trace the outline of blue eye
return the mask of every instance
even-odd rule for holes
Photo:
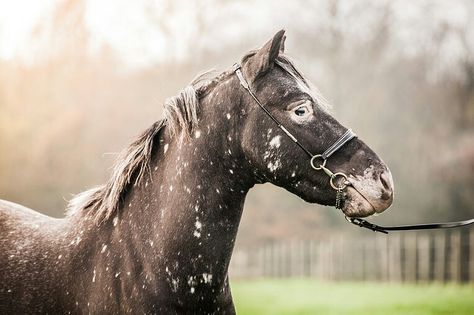
[[[308,111],[306,107],[307,106],[303,106],[296,108],[295,111],[294,111],[297,116],[302,116],[306,115]]]

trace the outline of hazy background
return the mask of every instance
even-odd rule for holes
[[[379,154],[391,168],[395,180],[396,196],[393,207],[375,221],[392,224],[467,218],[474,216],[474,24],[474,1],[358,1],[332,0],[310,1],[170,1],[118,1],[50,0],[46,1],[0,0],[0,198],[16,202],[56,217],[63,216],[66,202],[75,194],[106,180],[116,153],[126,146],[139,132],[162,117],[162,102],[184,87],[199,71],[211,68],[227,69],[247,51],[260,46],[282,27],[287,31],[286,51],[332,103],[334,116],[351,128]],[[252,190],[248,197],[238,239],[237,247],[281,239],[314,239],[335,228],[355,231],[337,210],[308,204],[284,191],[269,185],[263,185]]]

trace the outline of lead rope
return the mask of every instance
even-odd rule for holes
[[[365,228],[373,231],[382,233],[387,234],[391,231],[399,231],[422,230],[432,229],[451,228],[455,228],[470,225],[474,223],[474,218],[469,220],[459,221],[440,223],[430,223],[409,225],[391,226],[381,226],[360,218],[350,218],[346,216],[347,221],[362,228]]]
[[[251,96],[257,104],[276,124],[283,132],[307,154],[310,158],[310,163],[313,169],[318,171],[321,170],[325,172],[330,178],[330,184],[332,188],[336,190],[336,200],[335,205],[336,209],[342,209],[345,198],[344,189],[350,185],[346,174],[339,172],[334,173],[326,167],[327,159],[353,138],[357,136],[353,131],[349,129],[338,139],[323,153],[314,155],[303,145],[298,141],[296,137],[283,126],[259,100],[253,92],[252,92],[248,83],[243,76],[240,65],[236,63],[233,67],[233,69],[238,78],[241,85]],[[319,159],[320,161],[319,165],[315,165],[315,161]],[[338,177],[343,180],[338,183],[336,181]]]

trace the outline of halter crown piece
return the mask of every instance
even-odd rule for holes
[[[259,100],[253,92],[252,92],[248,83],[243,76],[240,65],[236,63],[233,67],[233,69],[238,78],[241,85],[251,96],[260,108],[265,112],[267,116],[271,118],[283,132],[307,154],[310,158],[310,163],[313,169],[322,171],[330,177],[329,182],[332,188],[336,190],[336,199],[335,206],[338,210],[342,208],[345,197],[344,190],[350,183],[347,178],[347,175],[341,172],[337,172],[335,173],[326,167],[327,159],[352,139],[356,137],[356,135],[353,131],[349,129],[326,150],[321,154],[314,154],[298,141],[298,139],[281,124]],[[338,177],[343,180],[337,181]]]

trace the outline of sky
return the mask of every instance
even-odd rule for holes
[[[340,1],[340,17],[335,19],[323,14],[315,16],[314,11],[329,12],[327,7],[328,1],[317,1],[311,2],[274,0],[269,8],[267,1],[221,1],[217,7],[213,0],[202,0],[198,1],[180,0],[169,1],[165,0],[86,0],[86,23],[91,35],[91,51],[96,51],[105,43],[112,47],[126,64],[132,67],[143,67],[153,62],[171,59],[179,60],[187,57],[195,49],[211,49],[227,45],[243,36],[254,36],[259,33],[264,33],[268,37],[281,28],[293,30],[312,32],[325,29],[329,25],[337,27],[354,40],[361,40],[370,35],[372,23],[380,17],[381,11],[369,11],[363,3],[373,1],[382,6],[389,0]],[[397,42],[394,46],[402,49],[404,53],[412,55],[424,50],[431,50],[440,55],[443,61],[440,66],[449,67],[458,60],[464,58],[474,50],[474,5],[466,0],[445,1],[425,0],[414,1],[401,0],[390,2],[394,16],[390,17],[395,33],[391,36]],[[35,25],[45,18],[59,0],[0,0],[0,58],[10,60],[19,57],[28,60],[31,50],[29,33]],[[446,24],[454,28],[471,30],[464,40],[451,31],[443,41],[443,45],[433,47],[435,35],[441,33]],[[196,28],[196,23],[200,18],[206,21],[204,29]],[[201,47],[189,47],[190,43]],[[255,42],[259,42],[263,39],[259,38]]]

